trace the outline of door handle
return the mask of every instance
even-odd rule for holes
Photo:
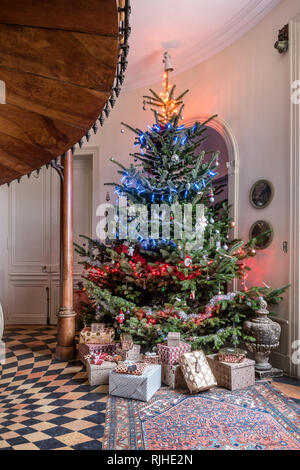
[[[41,269],[43,273],[48,273],[48,271],[47,266],[41,266]]]

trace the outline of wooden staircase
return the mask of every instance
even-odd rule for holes
[[[0,184],[8,183],[48,164],[70,149],[78,142],[82,146],[84,136],[89,140],[91,128],[95,133],[98,127],[97,120],[100,116],[101,125],[119,93],[127,63],[126,57],[128,52],[127,40],[130,30],[128,23],[129,6],[128,1],[100,0],[0,0],[0,79],[6,88],[5,104],[0,104]]]

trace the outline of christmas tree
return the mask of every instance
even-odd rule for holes
[[[247,258],[255,256],[254,239],[248,242],[232,239],[232,229],[234,222],[230,216],[230,209],[226,203],[216,203],[215,198],[223,189],[214,183],[218,173],[219,151],[201,152],[201,146],[207,135],[207,123],[216,116],[203,123],[197,122],[190,128],[181,123],[184,105],[183,98],[187,91],[176,96],[176,87],[169,84],[169,73],[172,69],[168,54],[164,54],[164,90],[159,94],[150,89],[150,94],[144,97],[144,107],[149,104],[156,120],[146,131],[121,123],[135,134],[133,162],[128,169],[114,159],[110,159],[119,166],[120,183],[107,183],[113,186],[118,199],[116,205],[108,205],[106,213],[105,240],[87,238],[83,246],[76,245],[76,250],[84,259],[84,282],[90,301],[86,306],[85,323],[102,322],[115,326],[118,333],[122,331],[130,333],[136,343],[141,344],[144,350],[152,350],[159,343],[165,341],[168,331],[180,332],[183,339],[191,342],[194,349],[202,347],[208,350],[217,350],[227,343],[237,344],[241,341],[253,341],[243,331],[243,320],[259,309],[259,300],[262,296],[270,304],[279,304],[284,288],[274,290],[269,287],[246,287],[247,274],[250,268],[246,264]],[[241,288],[234,291],[231,286],[236,278]]]

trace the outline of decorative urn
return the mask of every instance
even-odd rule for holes
[[[244,331],[249,335],[255,338],[257,340],[252,343],[246,343],[247,349],[254,354],[256,363],[255,368],[257,372],[265,372],[269,371],[273,368],[269,362],[269,356],[274,349],[278,348],[281,329],[279,324],[271,320],[268,316],[269,312],[267,309],[267,303],[261,296],[260,301],[260,308],[256,313],[256,317],[250,320],[245,321],[244,326]]]

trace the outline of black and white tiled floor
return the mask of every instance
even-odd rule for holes
[[[0,449],[41,450],[101,449],[101,444],[105,419],[107,392],[107,386],[90,387],[87,381],[87,376],[81,364],[77,362],[67,363],[57,361],[54,357],[56,342],[56,327],[14,327],[6,330],[4,338],[6,345],[6,359],[0,366]]]
[[[56,341],[56,327],[17,327],[7,328],[4,338],[6,345],[6,357],[4,362],[0,363],[0,450],[100,450],[102,446],[108,386],[89,387],[87,376],[80,362],[74,362],[70,363],[57,361],[54,356]],[[285,377],[273,382],[282,392],[298,401],[300,397],[299,390],[299,380]]]

